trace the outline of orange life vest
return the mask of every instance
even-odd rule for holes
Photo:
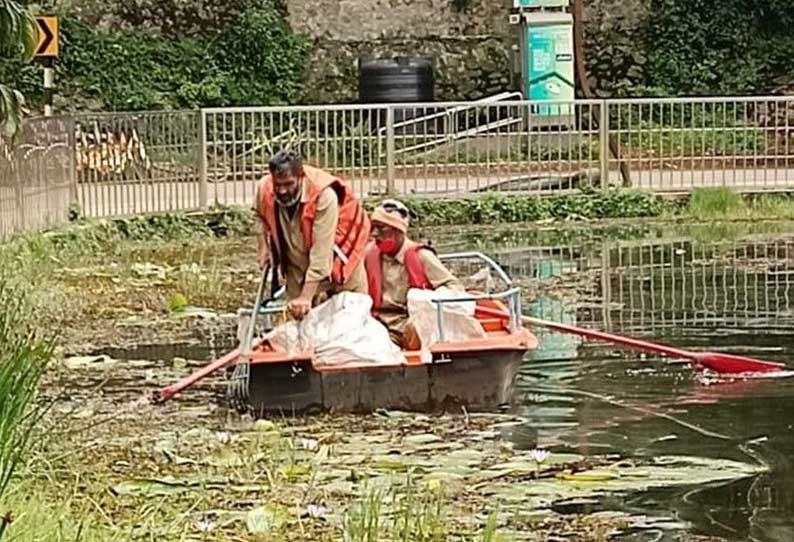
[[[338,284],[344,284],[358,264],[362,261],[369,239],[371,225],[367,214],[355,196],[351,188],[340,179],[320,169],[303,165],[304,173],[303,182],[308,184],[308,201],[301,203],[301,230],[305,249],[309,250],[313,243],[312,231],[317,212],[317,206],[320,194],[324,189],[331,187],[336,193],[339,203],[338,221],[334,239],[334,255],[331,279]],[[282,244],[280,229],[277,220],[277,204],[272,177],[269,173],[260,182],[260,192],[262,199],[261,213],[270,234],[272,248],[284,271],[285,261],[281,256]]]
[[[373,301],[372,314],[377,316],[383,304],[383,288],[382,255],[375,243],[371,243],[366,253],[365,264],[367,275],[369,293]],[[432,285],[426,274],[418,254],[419,250],[425,249],[432,250],[429,246],[415,243],[404,252],[404,263],[408,277],[409,288],[432,289]]]

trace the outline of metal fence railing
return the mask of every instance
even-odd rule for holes
[[[27,121],[16,145],[10,146],[0,141],[0,240],[14,233],[25,232],[62,224],[68,220],[71,203],[75,200],[74,166],[72,148],[72,120],[62,118],[48,118]]]
[[[266,170],[268,157],[281,146],[288,145],[299,149],[308,162],[333,171],[351,183],[359,195],[364,197],[384,194],[443,195],[497,191],[547,192],[570,189],[584,183],[597,185],[601,160],[597,119],[603,114],[603,101],[579,101],[574,104],[547,106],[544,116],[537,113],[538,105],[525,102],[481,102],[381,105],[322,106],[221,109],[209,109],[202,112],[206,136],[207,179],[212,187],[209,193],[210,200],[225,204],[246,201],[252,196],[255,183]]]
[[[196,209],[206,204],[206,197],[200,192],[205,185],[200,178],[201,148],[200,113],[193,111],[79,115],[75,117],[74,149],[78,189],[77,193],[82,213],[87,216],[96,217],[122,216],[143,213]]]
[[[75,202],[84,216],[99,217],[206,208],[213,205],[250,205],[258,179],[266,172],[268,157],[286,145],[300,150],[308,162],[334,172],[352,184],[359,196],[397,195],[438,196],[474,195],[489,192],[549,194],[585,187],[628,186],[661,193],[686,192],[702,186],[725,186],[744,192],[794,189],[794,97],[585,100],[560,104],[514,101],[515,95],[509,93],[477,102],[230,108],[164,112],[83,114],[57,122],[71,123],[71,137],[49,121],[30,121],[26,138],[59,137],[71,145]],[[16,174],[24,185],[40,157],[35,153],[19,154],[13,159],[32,162],[11,167],[7,157],[2,167],[3,202],[8,207]],[[9,221],[7,209],[2,220]]]
[[[523,277],[526,283],[522,284],[529,298],[526,302],[542,300],[543,318],[560,318],[560,313],[575,313],[579,322],[631,332],[637,330],[676,332],[685,327],[733,328],[750,326],[760,322],[786,333],[794,321],[794,237],[786,233],[782,236],[738,239],[723,242],[686,239],[594,242],[586,245],[568,245],[493,251],[493,256],[515,277]],[[567,297],[577,300],[566,304]]]
[[[607,132],[613,141],[616,152],[609,157],[607,169],[614,172],[622,170],[630,172],[631,185],[638,188],[666,192],[688,192],[697,187],[728,186],[740,191],[753,191],[790,189],[794,183],[794,97],[755,97],[751,98],[717,98],[616,100],[607,102],[609,123]]]

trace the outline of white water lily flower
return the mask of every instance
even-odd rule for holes
[[[531,457],[538,463],[542,463],[549,457],[550,453],[549,451],[544,449],[536,448],[530,452]]]
[[[205,532],[209,532],[213,530],[215,526],[214,522],[213,522],[208,519],[203,519],[195,522],[195,526],[198,531]]]
[[[311,504],[307,506],[307,512],[310,517],[315,518],[322,518],[327,514],[327,509],[321,505]]]
[[[225,445],[225,444],[229,443],[231,439],[229,433],[225,431],[220,431],[215,433],[215,435],[217,439],[220,443]]]

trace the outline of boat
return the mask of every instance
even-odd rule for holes
[[[467,297],[453,300],[476,302],[475,316],[485,332],[484,338],[456,342],[445,340],[441,309],[446,300],[437,300],[439,341],[429,348],[430,355],[421,356],[419,351],[403,351],[405,360],[394,364],[359,362],[335,366],[319,365],[311,351],[288,353],[274,349],[266,340],[257,343],[253,338],[260,316],[264,322],[264,328],[268,330],[283,312],[283,306],[270,306],[238,311],[238,334],[241,340],[239,355],[231,372],[227,395],[234,406],[261,416],[272,414],[292,415],[311,412],[364,413],[380,409],[429,412],[491,411],[509,406],[512,401],[517,373],[526,354],[537,347],[537,338],[521,325],[521,289],[515,286],[502,267],[488,256],[478,252],[464,252],[438,256],[442,261],[463,260],[484,263],[489,274],[493,271],[503,285],[502,290],[493,292],[490,286],[483,291],[467,291]],[[258,299],[264,289],[264,278]],[[495,308],[500,315],[494,316]]]

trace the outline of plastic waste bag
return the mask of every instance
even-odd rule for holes
[[[293,355],[310,350],[314,352],[316,365],[331,365],[335,366],[351,363],[367,362],[385,364],[400,364],[406,360],[402,352],[391,340],[387,328],[370,315],[372,300],[368,295],[354,292],[342,292],[313,308],[302,321],[290,321],[276,327],[265,337],[275,349]]]
[[[456,299],[470,297],[470,294],[444,287],[433,290],[410,289],[407,296],[408,304],[409,323],[413,325],[421,341],[422,349],[421,353],[423,361],[429,361],[430,355],[429,349],[433,345],[441,341],[437,303],[433,303],[433,299]],[[478,320],[474,317],[476,302],[472,301],[453,302],[441,303],[441,324],[443,328],[443,342],[454,342],[486,338],[486,333]]]

